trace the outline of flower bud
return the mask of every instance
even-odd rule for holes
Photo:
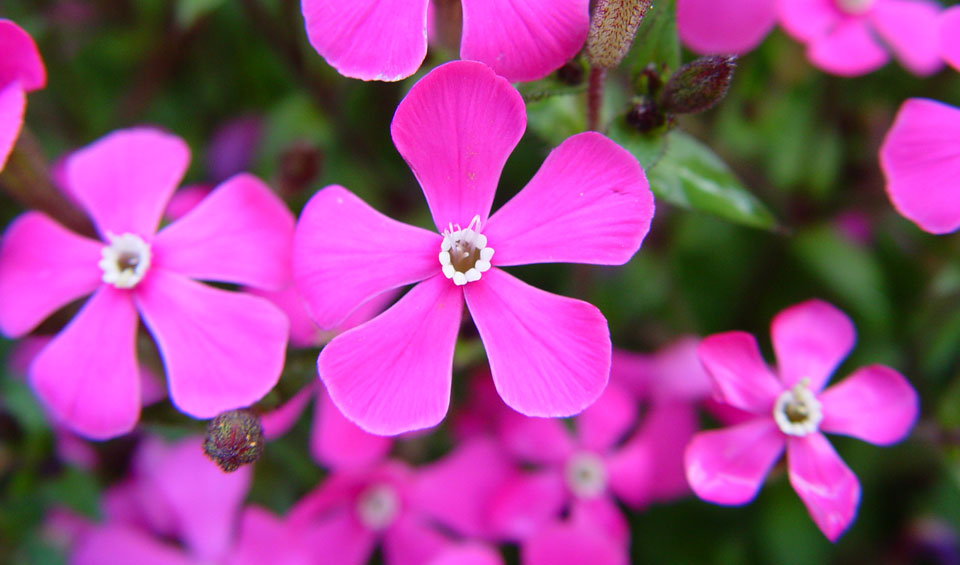
[[[709,109],[723,99],[731,82],[736,64],[736,55],[702,57],[681,67],[668,81],[660,95],[659,102],[664,111],[675,114],[682,113],[696,113]]]
[[[646,100],[632,105],[625,118],[626,122],[633,128],[638,131],[646,133],[666,125],[666,117],[656,106],[653,102]]]
[[[225,412],[219,415],[209,423],[203,445],[204,452],[211,459],[225,472],[233,472],[243,465],[255,462],[261,455],[264,447],[262,426],[258,417],[249,410],[242,409]]]
[[[640,22],[652,4],[651,0],[599,0],[594,10],[586,45],[587,56],[592,66],[608,69],[616,68],[628,52]]]

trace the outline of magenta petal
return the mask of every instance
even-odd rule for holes
[[[483,232],[496,252],[492,262],[502,266],[547,262],[562,262],[618,265],[627,262],[637,250],[649,229],[654,210],[653,197],[643,171],[635,157],[611,140],[596,132],[585,132],[569,138],[550,153],[540,169],[527,186],[493,215]]]
[[[870,13],[873,25],[882,40],[890,47],[906,69],[919,76],[925,76],[935,73],[943,67],[940,51],[939,20],[941,9],[938,4],[921,0],[886,0],[878,3]]]
[[[321,343],[321,332],[308,314],[305,304],[293,284],[280,291],[269,291],[251,287],[244,289],[248,293],[265,298],[282,310],[287,316],[290,322],[290,346],[298,348],[315,347]]]
[[[36,392],[56,418],[84,436],[96,439],[111,438],[130,431],[138,420],[140,409],[140,382],[135,349],[138,317],[129,293],[104,285],[91,298],[74,318],[35,359],[30,368],[30,380]]]
[[[499,269],[494,268],[483,274],[483,278],[464,287],[465,298],[486,350],[496,389],[507,405],[525,415],[543,417],[564,417],[577,414],[596,400],[605,388],[609,377],[611,354],[611,343],[606,320],[597,308],[585,302],[549,293],[528,285]]]
[[[589,26],[589,0],[525,0],[521,3],[510,0],[463,0],[463,30],[460,53],[462,59],[483,62],[511,82],[539,80],[555,70],[575,56],[585,42]]]
[[[960,189],[956,180],[960,175],[960,109],[928,99],[913,98],[904,102],[880,149],[880,160],[887,182],[887,193],[897,211],[926,231],[938,234],[951,232],[960,228]]]
[[[698,497],[710,502],[726,505],[741,505],[750,502],[757,494],[767,473],[780,456],[785,446],[784,436],[771,418],[759,418],[747,423],[724,429],[701,432],[695,436],[686,449],[685,460],[688,482]]]
[[[855,330],[852,322],[847,315],[832,305],[820,300],[810,300],[790,307],[778,313],[771,323],[771,336],[778,363],[778,371],[784,388],[792,388],[803,378],[809,379],[809,388],[816,392],[822,389],[837,367],[853,348],[856,338]]]
[[[392,435],[433,426],[443,419],[449,405],[454,347],[462,315],[462,295],[461,290],[439,273],[415,286],[393,306],[378,317],[335,338],[322,350],[318,360],[318,370],[333,401],[347,418],[368,432],[380,435]]]
[[[445,550],[429,562],[427,565],[504,565],[503,557],[494,548],[474,543],[468,543],[462,545],[450,548]]]
[[[883,365],[872,365],[859,369],[841,382],[827,389],[819,396],[824,417],[820,425],[821,431],[853,436],[875,444],[886,445],[900,441],[909,433],[918,416],[919,404],[917,393],[909,383],[899,372]]]
[[[240,174],[224,182],[187,214],[158,233],[153,244],[154,266],[175,272],[196,279],[240,284],[279,290],[292,282],[291,261],[294,219],[287,207],[263,182],[251,175]]]
[[[417,71],[424,59],[427,51],[427,0],[397,0],[385,3],[379,0],[352,0],[348,2],[337,0],[302,0],[301,5],[309,41],[319,54],[342,75],[363,80],[396,81],[408,77]]]
[[[630,529],[625,516],[614,500],[610,496],[605,495],[588,499],[578,498],[573,501],[569,520],[584,530],[598,533],[607,537],[618,544],[625,546],[629,545],[630,537]]]
[[[631,429],[637,421],[639,404],[619,383],[610,382],[599,398],[576,418],[576,427],[582,447],[592,451],[603,453],[614,447]]]
[[[41,213],[29,212],[18,217],[7,229],[0,244],[0,330],[9,337],[19,337],[29,332],[51,314],[63,306],[97,289],[101,282],[102,272],[98,266],[101,256],[102,244],[75,234]]]
[[[725,402],[741,409],[756,413],[769,414],[777,397],[785,388],[774,376],[762,358],[755,337],[745,332],[733,331],[709,336],[703,339],[698,347],[698,354],[704,367],[712,378],[716,389]]]
[[[439,272],[440,235],[396,221],[381,214],[343,187],[333,185],[320,191],[306,204],[296,228],[293,253],[293,267],[295,283],[315,322],[323,329],[332,329],[366,301],[388,290],[423,280]]]
[[[123,525],[109,525],[94,530],[82,538],[70,556],[70,565],[128,565],[132,563],[139,565],[191,565],[195,562],[189,558],[180,549],[162,542],[142,531]]]
[[[4,86],[0,85],[0,171],[2,171],[19,135],[23,122],[26,105],[25,93],[19,82],[14,81]]]
[[[713,0],[677,0],[677,27],[680,38],[690,49],[702,54],[717,54],[746,53],[758,45],[774,26],[776,16],[774,0],[729,0],[720,2]]]
[[[869,73],[885,65],[889,59],[887,51],[877,42],[865,20],[861,18],[847,18],[838,23],[827,34],[814,39],[808,44],[807,54],[812,63],[820,69],[839,76],[857,76]]]
[[[799,40],[807,42],[828,34],[845,16],[837,7],[835,0],[774,0],[778,13],[781,27],[789,34]]]
[[[856,513],[860,497],[860,486],[856,476],[839,457],[827,439],[821,433],[815,433],[802,437],[788,437],[787,456],[790,482],[806,506],[813,520],[830,541],[836,541],[852,522]]]
[[[309,445],[312,456],[320,463],[332,469],[359,468],[369,466],[386,457],[393,444],[391,439],[367,433],[343,416],[321,385],[317,399]]]
[[[270,391],[279,378],[285,360],[288,321],[281,311],[264,299],[243,293],[220,290],[159,269],[154,269],[135,289],[134,297],[145,323],[158,345],[166,368],[171,400],[181,411],[198,418],[211,418],[224,411],[251,405]]]
[[[960,6],[955,6],[942,12],[940,18],[940,40],[941,54],[944,60],[954,68],[960,71]]]
[[[115,131],[86,147],[71,154],[66,165],[70,192],[88,211],[101,235],[132,233],[148,241],[152,238],[170,198],[186,171],[190,157],[189,148],[180,138],[154,129],[139,128]]]
[[[505,449],[515,457],[526,463],[561,465],[573,454],[576,448],[569,431],[561,420],[549,418],[533,418],[508,410],[500,418],[498,429],[498,436]]]
[[[506,481],[496,494],[490,500],[489,514],[491,527],[499,536],[512,540],[522,540],[532,535],[559,516],[568,502],[568,492],[560,469],[545,470],[520,474]]]
[[[526,124],[525,107],[521,96],[506,80],[498,76],[487,66],[476,62],[456,61],[439,66],[414,85],[398,107],[391,125],[392,138],[398,150],[413,171],[423,190],[435,224],[440,231],[448,229],[450,224],[466,227],[475,216],[479,216],[481,224],[485,224],[505,161],[521,138]]]
[[[601,532],[585,528],[580,524],[570,524],[558,522],[543,529],[524,543],[521,548],[521,565],[627,565],[628,561],[627,551],[619,544]]]
[[[407,513],[399,518],[385,533],[383,545],[384,561],[387,565],[422,565],[441,554],[453,544],[429,523],[419,517]]]
[[[319,384],[314,381],[303,388],[277,408],[263,414],[260,417],[264,438],[268,440],[276,439],[286,434],[297,422],[306,406],[314,397],[317,388]]]
[[[10,20],[0,18],[0,88],[12,82],[18,82],[24,91],[33,91],[44,87],[46,82],[46,73],[38,50],[32,38],[25,31]]]

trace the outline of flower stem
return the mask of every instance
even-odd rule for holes
[[[587,95],[587,109],[586,124],[587,130],[600,131],[601,106],[602,106],[604,84],[606,69],[592,65],[589,75],[589,81]]]

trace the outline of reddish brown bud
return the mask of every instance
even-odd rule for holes
[[[666,112],[675,114],[684,113],[696,113],[709,109],[725,97],[736,66],[736,55],[701,57],[681,67],[668,81],[660,95],[659,104]]]
[[[608,69],[616,68],[627,53],[642,19],[652,4],[651,0],[599,0],[594,10],[586,45],[587,56],[592,66]]]
[[[264,447],[263,436],[263,431],[259,418],[249,410],[243,409],[224,412],[209,422],[203,445],[204,452],[211,459],[225,472],[233,472],[243,465],[255,462],[261,455]]]
[[[666,125],[666,117],[656,106],[652,101],[643,101],[633,105],[625,118],[626,122],[634,129],[641,132],[649,132]]]

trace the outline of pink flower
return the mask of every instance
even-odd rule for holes
[[[454,349],[465,301],[484,344],[498,393],[510,407],[530,416],[568,416],[579,412],[599,396],[608,380],[611,346],[606,320],[593,305],[534,289],[497,267],[554,261],[621,265],[635,253],[648,230],[653,211],[653,199],[642,169],[632,155],[600,134],[589,132],[571,137],[552,152],[530,183],[492,217],[488,217],[502,166],[525,129],[525,109],[519,93],[480,62],[453,62],[435,69],[414,86],[398,108],[392,124],[393,141],[415,173],[427,199],[437,232],[402,224],[382,215],[341,186],[326,187],[312,198],[302,213],[294,240],[294,279],[316,322],[323,328],[335,327],[358,306],[387,290],[419,282],[385,313],[333,339],[319,355],[318,370],[333,400],[346,417],[372,433],[388,435],[435,425],[444,417],[449,403]]]
[[[378,0],[301,0],[309,41],[320,55],[344,76],[366,80],[396,81],[408,77],[418,70],[427,53],[428,9],[430,0],[396,0],[388,3]],[[542,78],[576,55],[585,41],[589,27],[588,0],[462,0],[463,27],[460,51],[461,59],[484,62],[510,81],[527,81]],[[459,0],[439,0],[453,3]]]
[[[941,8],[935,3],[925,0],[778,0],[780,23],[786,32],[807,45],[807,56],[815,66],[830,73],[843,76],[857,76],[871,72],[885,65],[889,59],[888,48],[907,70],[916,75],[925,76],[938,71],[942,66],[938,33],[938,16]]]
[[[677,28],[679,36],[683,43],[692,50],[702,54],[743,54],[755,48],[766,36],[774,26],[776,21],[776,0],[677,0]]]
[[[954,6],[942,12],[940,19],[940,39],[941,53],[944,60],[955,69],[960,71],[960,6]]]
[[[587,528],[583,524],[568,521],[551,524],[521,546],[521,565],[628,565],[629,557],[623,549],[611,543],[597,527]]]
[[[941,234],[960,229],[960,109],[933,100],[914,98],[904,102],[880,149],[879,157],[886,180],[886,192],[899,213],[930,233]]]
[[[82,237],[63,228],[41,213],[27,212],[7,228],[0,251],[0,331],[9,336],[22,337],[59,308],[92,292],[84,307],[35,359],[29,369],[31,384],[56,418],[89,438],[109,438],[130,430],[139,418],[140,382],[136,351],[137,326],[140,316],[156,341],[166,368],[172,402],[182,411],[200,419],[253,403],[269,391],[278,379],[284,360],[288,323],[282,312],[262,298],[220,290],[191,280],[200,279],[279,288],[290,280],[288,264],[293,226],[293,216],[260,180],[241,174],[225,182],[186,216],[156,232],[165,206],[187,166],[190,152],[179,138],[149,128],[118,131],[71,156],[65,168],[72,195],[90,215],[102,241]]]
[[[26,104],[26,93],[45,87],[46,72],[34,41],[26,32],[10,20],[0,18],[0,170],[2,170],[19,134],[23,121]]]
[[[823,301],[811,300],[781,311],[772,322],[772,339],[778,362],[777,377],[764,363],[753,335],[742,332],[728,332],[705,337],[699,348],[701,361],[713,379],[719,399],[755,415],[752,420],[721,430],[698,433],[686,450],[687,477],[695,493],[704,500],[725,505],[742,505],[754,499],[765,476],[786,448],[789,479],[820,530],[834,542],[854,519],[861,493],[857,478],[843,462],[821,432],[853,436],[881,446],[901,441],[913,426],[918,410],[917,394],[903,376],[889,367],[873,365],[858,369],[844,381],[824,391],[824,384],[852,348],[856,337],[852,323],[844,313]]]

